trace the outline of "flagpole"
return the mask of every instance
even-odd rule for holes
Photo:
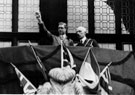
[[[45,81],[49,81],[48,80],[47,76],[45,72],[46,72],[46,70],[42,62],[38,56],[37,55],[30,41],[28,41],[33,53],[34,53],[34,55],[41,69],[41,71],[45,80]]]
[[[9,63],[15,68],[17,67],[11,63],[13,62]]]
[[[107,63],[107,65],[102,71],[100,74],[100,77],[103,75],[106,70],[112,63],[111,61],[108,65]]]
[[[82,64],[85,62],[88,55],[91,48],[90,46],[88,49],[85,57]]]
[[[63,48],[62,39],[61,42],[61,68],[63,68]]]

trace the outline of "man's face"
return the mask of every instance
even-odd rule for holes
[[[63,35],[66,34],[66,29],[64,25],[65,24],[60,24],[58,27],[58,29],[59,35]]]
[[[77,28],[76,33],[79,39],[83,39],[81,38],[85,37],[86,34],[85,31],[83,31],[78,29]]]

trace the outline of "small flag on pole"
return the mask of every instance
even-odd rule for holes
[[[61,67],[68,66],[68,65],[72,68],[76,67],[76,65],[75,65],[73,57],[70,51],[67,47],[62,44],[62,39],[61,42]]]
[[[17,75],[19,79],[21,84],[23,87],[24,94],[34,94],[37,90],[35,86],[22,74],[16,66],[11,63],[10,63],[14,68]]]
[[[71,68],[73,68],[77,66],[75,65],[73,57],[70,51],[67,47],[64,47],[64,62],[70,63],[69,64]]]
[[[89,48],[84,60],[80,69],[79,73],[78,77],[79,75],[79,79],[83,86],[87,86],[89,89],[93,89],[98,88],[99,82],[99,77],[100,71],[98,63],[91,49],[92,48]]]
[[[112,62],[110,62],[103,70],[100,74],[100,85],[101,91],[101,95],[108,95],[112,94],[112,87],[110,83],[111,83],[111,78],[110,74],[109,67]]]

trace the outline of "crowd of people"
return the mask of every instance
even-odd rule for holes
[[[88,38],[86,37],[87,31],[87,29],[85,27],[81,26],[77,27],[76,30],[76,34],[79,39],[79,42],[75,43],[74,42],[71,38],[70,40],[69,37],[67,35],[67,24],[64,22],[59,22],[58,25],[58,36],[57,36],[53,34],[46,28],[45,24],[42,19],[40,12],[36,12],[35,15],[36,13],[36,17],[38,21],[39,28],[44,31],[45,34],[47,38],[45,39],[49,39],[49,40],[51,43],[51,45],[60,45],[62,39],[63,44],[67,46],[79,46],[94,47],[99,47],[99,46],[96,40],[94,39]]]

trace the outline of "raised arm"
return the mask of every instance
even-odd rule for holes
[[[51,33],[46,27],[43,21],[42,22],[42,18],[40,12],[35,12],[36,20],[37,18],[39,26],[42,30],[43,28],[43,32],[44,30],[48,35],[49,36],[53,35]]]

